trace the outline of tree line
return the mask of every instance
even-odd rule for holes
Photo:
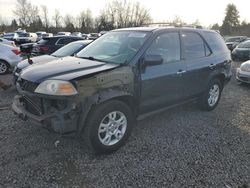
[[[245,21],[240,22],[240,16],[239,12],[237,8],[234,4],[228,4],[226,8],[225,15],[222,25],[220,25],[217,23],[212,26],[211,29],[218,30],[219,30],[222,35],[239,35],[250,36],[250,23],[244,20]]]
[[[44,31],[53,33],[57,33],[59,31],[66,31],[73,32],[78,31],[84,33],[107,31],[118,28],[143,26],[152,22],[152,18],[148,9],[138,2],[134,2],[127,0],[114,0],[106,5],[100,12],[98,17],[94,17],[90,9],[83,10],[75,17],[69,14],[63,15],[56,9],[50,18],[47,6],[43,5],[39,7],[33,4],[28,0],[16,0],[16,6],[12,13],[15,17],[10,24],[6,24],[0,14],[0,32],[10,32],[15,30],[20,27],[31,32],[40,31]],[[240,22],[240,15],[237,7],[233,4],[228,4],[225,11],[225,17],[221,26],[217,23],[210,26],[210,29],[218,30],[223,35],[243,35],[250,36],[250,24],[246,21]],[[180,17],[177,16],[170,22],[174,24],[180,24],[187,25]],[[191,24],[200,25],[199,20],[197,20]]]
[[[27,30],[31,32],[40,31],[45,31],[55,33],[59,31],[66,31],[73,32],[78,31],[83,33],[106,31],[118,28],[129,27],[136,27],[144,25],[151,22],[152,20],[148,9],[147,9],[142,5],[138,2],[133,2],[126,0],[114,0],[111,2],[106,4],[105,8],[101,10],[99,16],[94,17],[90,9],[87,9],[80,12],[78,16],[73,17],[72,15],[68,14],[63,16],[58,9],[55,10],[52,17],[49,17],[48,9],[47,6],[43,5],[39,7],[33,4],[27,0],[17,0],[15,9],[13,10],[13,14],[16,18],[11,21],[11,24],[6,24],[0,15],[0,31],[4,32],[12,31],[20,27]]]

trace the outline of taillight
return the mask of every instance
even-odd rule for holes
[[[48,46],[39,46],[40,51],[46,52],[50,49],[49,48]]]
[[[18,55],[22,52],[18,49],[11,49],[13,50],[11,51],[17,55]]]

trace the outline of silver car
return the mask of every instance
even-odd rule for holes
[[[247,61],[241,64],[240,68],[237,69],[236,78],[239,82],[249,83],[250,85],[250,60]]]
[[[8,40],[3,38],[0,38],[0,42],[1,44],[5,44],[13,46],[15,46],[15,42],[13,41]]]
[[[0,75],[3,74],[7,73],[7,72],[15,67],[17,63],[21,61],[22,59],[22,57],[20,55],[20,50],[19,48],[4,44],[1,44],[0,42]]]

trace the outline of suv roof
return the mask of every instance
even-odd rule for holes
[[[64,38],[70,38],[83,39],[82,37],[74,36],[69,35],[71,36],[64,35],[60,35],[62,36],[57,36],[45,37],[42,39],[51,39]]]
[[[178,31],[182,30],[197,31],[202,32],[200,31],[205,31],[210,32],[217,33],[216,31],[205,29],[196,28],[186,27],[178,27],[171,26],[167,27],[139,27],[125,28],[113,30],[114,31],[142,31],[149,32],[165,30],[176,30],[174,31],[178,30]]]

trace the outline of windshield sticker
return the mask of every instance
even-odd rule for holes
[[[136,32],[138,33],[131,33],[127,36],[129,37],[134,38],[143,38],[147,35],[144,33],[140,33]]]

